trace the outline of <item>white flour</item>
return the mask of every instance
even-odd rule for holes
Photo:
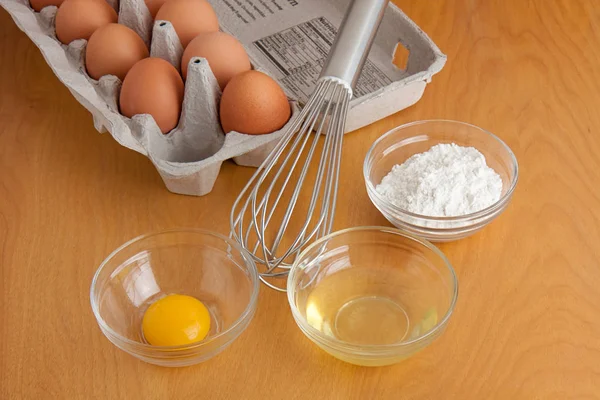
[[[398,207],[416,214],[440,217],[458,216],[472,213],[488,207],[500,199],[502,188],[502,181],[499,175],[491,168],[487,166],[485,158],[478,150],[472,147],[464,147],[453,144],[436,144],[426,152],[413,155],[401,165],[395,165],[376,188],[377,192]]]

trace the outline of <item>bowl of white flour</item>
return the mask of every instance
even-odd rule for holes
[[[373,203],[392,224],[432,241],[442,242],[460,239],[475,233],[496,218],[508,205],[518,181],[518,163],[511,149],[498,137],[476,126],[461,122],[446,120],[430,120],[414,122],[400,126],[382,135],[372,146],[365,159],[363,171],[368,194]]]

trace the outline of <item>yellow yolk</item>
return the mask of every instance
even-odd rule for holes
[[[210,329],[210,315],[208,310],[205,305],[194,297],[183,295],[172,294],[162,298],[151,304],[143,316],[142,325],[143,334],[147,342],[156,346],[171,346],[184,345],[199,341],[206,337]]]

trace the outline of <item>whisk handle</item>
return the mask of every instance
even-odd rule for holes
[[[320,76],[332,76],[341,79],[354,88],[367,57],[389,0],[352,0],[348,8],[335,40],[329,52],[328,58]]]

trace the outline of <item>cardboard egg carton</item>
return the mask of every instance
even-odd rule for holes
[[[230,159],[240,165],[256,167],[261,164],[280,138],[290,122],[279,131],[265,135],[248,135],[236,132],[224,134],[219,123],[218,108],[221,91],[207,61],[202,58],[194,58],[190,61],[182,111],[178,127],[164,136],[150,115],[137,115],[130,119],[119,114],[118,99],[121,83],[116,76],[104,76],[98,82],[88,76],[84,66],[86,41],[81,39],[64,46],[57,40],[54,31],[54,18],[57,8],[50,5],[37,14],[30,7],[27,0],[0,0],[0,5],[10,13],[16,23],[38,47],[54,72],[82,105],[92,113],[95,127],[101,132],[108,131],[120,144],[145,155],[152,161],[170,192],[191,195],[204,195],[212,190],[223,161]],[[288,96],[295,116],[312,91],[329,48],[348,4],[349,0],[209,0],[218,16],[222,30],[238,38],[247,50],[254,69],[261,70],[277,80]],[[347,132],[360,128],[414,104],[420,99],[427,83],[445,64],[446,58],[429,38],[397,7],[390,5],[387,11],[360,79],[350,106],[346,127]],[[183,49],[171,24],[167,21],[153,21],[143,0],[106,0],[118,11],[120,23],[129,27],[139,34],[149,47],[151,56],[163,58],[179,69]],[[409,53],[406,69],[400,69],[393,65],[392,58],[399,44],[407,49]]]

